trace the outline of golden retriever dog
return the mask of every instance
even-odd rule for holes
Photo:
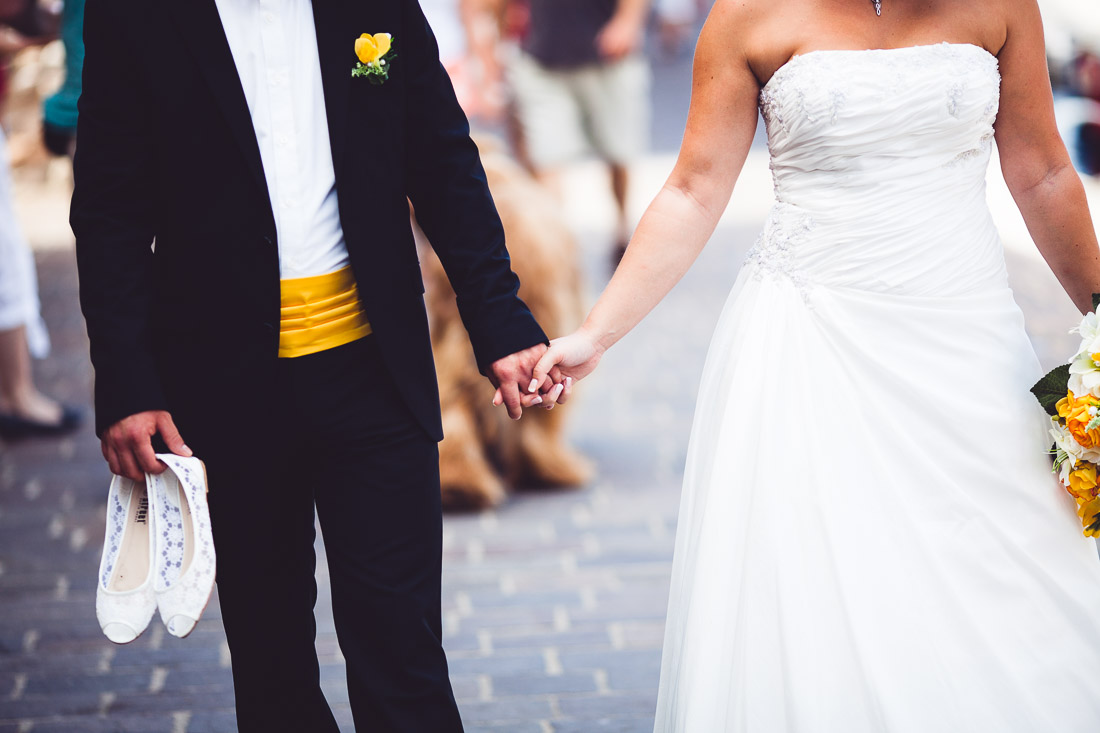
[[[491,406],[493,389],[478,370],[472,349],[460,319],[455,296],[441,264],[418,230],[433,348],[439,377],[443,425],[446,437],[440,445],[441,490],[444,508],[469,510],[494,506],[505,500],[507,488],[577,487],[591,478],[591,465],[567,445],[564,432],[569,409],[527,409],[519,422],[510,421],[504,409]],[[513,267],[521,279],[521,296],[550,337],[573,331],[583,316],[582,290],[574,238],[562,221],[553,197],[494,143],[478,141],[490,188],[502,220]]]

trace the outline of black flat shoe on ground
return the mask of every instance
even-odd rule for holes
[[[0,413],[0,438],[11,440],[16,440],[24,438],[57,436],[71,432],[80,427],[84,419],[84,414],[82,410],[73,406],[63,405],[61,419],[55,423],[44,423],[28,419],[12,414]]]

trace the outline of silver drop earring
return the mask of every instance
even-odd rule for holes
[[[876,15],[881,17],[881,0],[872,0],[875,7]]]

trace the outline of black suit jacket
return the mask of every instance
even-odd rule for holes
[[[280,287],[276,230],[252,122],[214,0],[88,0],[84,28],[86,50],[71,219],[76,236],[81,295],[96,373],[97,433],[129,414],[155,409],[172,410],[185,438],[195,444],[184,428],[227,440],[244,427],[235,411],[275,400]],[[511,270],[503,233],[466,120],[439,60],[437,44],[416,0],[314,0],[313,6],[342,226],[361,297],[384,359],[407,406],[430,435],[441,439],[438,395],[423,299],[423,285],[409,220],[407,197],[448,272],[482,372],[497,359],[547,340],[517,293],[519,281]],[[391,32],[396,53],[387,82],[379,87],[353,76],[355,39],[362,33]]]

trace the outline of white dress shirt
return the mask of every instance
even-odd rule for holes
[[[311,0],[216,0],[217,9],[239,74],[257,138],[276,225],[281,278],[286,279],[328,274],[348,265],[348,256],[338,210],[333,164]]]

